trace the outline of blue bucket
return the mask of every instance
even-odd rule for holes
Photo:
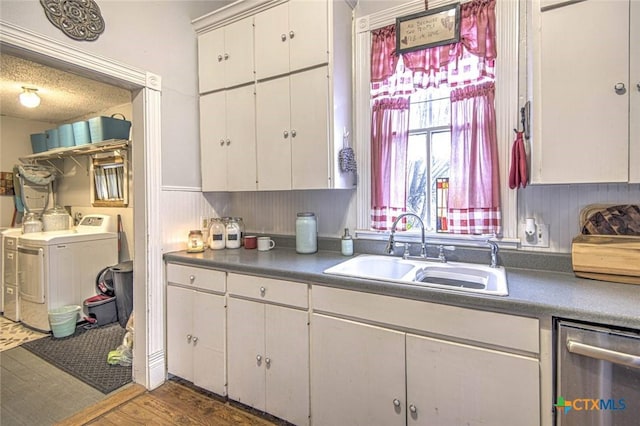
[[[36,134],[30,134],[32,150],[34,154],[43,152],[47,150],[46,135],[45,133],[40,133]]]

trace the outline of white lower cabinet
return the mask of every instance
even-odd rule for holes
[[[198,281],[209,279],[216,281],[222,286],[221,291],[224,292],[224,272],[214,271],[169,264],[167,268],[168,281],[167,292],[167,364],[169,373],[193,382],[195,385],[220,395],[226,395],[226,361],[225,356],[226,304],[224,294],[213,294],[198,288]],[[180,272],[186,272],[185,280],[176,277],[180,276]],[[213,281],[206,281],[207,287]]]
[[[336,305],[335,315],[353,318],[358,316],[377,325],[315,312],[311,319],[311,407],[313,424],[317,426],[332,425],[443,425],[540,425],[540,366],[535,354],[523,355],[521,350],[513,351],[484,347],[481,342],[460,342],[459,336],[451,335],[452,340],[424,336],[401,329],[421,330],[414,326],[430,315],[429,311],[440,306],[423,302],[422,313],[418,302],[373,295],[342,299],[343,294],[330,294],[345,291],[313,287],[313,296],[319,293],[320,303],[313,299],[314,309],[327,310]],[[449,328],[467,328],[464,323],[480,321],[486,313],[490,316],[484,326],[492,326],[491,317],[505,322],[503,329],[495,329],[496,335],[511,330],[521,317],[490,313],[470,310],[442,306],[447,310],[459,310],[455,316],[441,316],[439,321]],[[441,331],[438,324],[424,326],[425,333]],[[389,329],[375,320],[376,316],[389,321]],[[538,323],[536,319],[527,319],[533,325]],[[522,334],[529,334],[530,329],[523,329]],[[536,333],[529,336],[537,340]]]
[[[229,398],[270,414],[297,425],[309,425],[309,344],[307,286],[303,284],[231,274],[229,278],[228,318],[228,384]],[[276,305],[269,302],[288,303],[293,301],[290,295],[296,292],[306,294],[300,301],[302,309]],[[289,293],[287,288],[293,288],[293,292]],[[256,300],[244,299],[250,296]]]

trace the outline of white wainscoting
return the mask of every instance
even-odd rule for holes
[[[580,185],[532,185],[518,191],[518,215],[519,219],[518,230],[522,230],[524,219],[530,217],[535,218],[537,223],[542,223],[550,225],[550,248],[526,248],[522,250],[561,252],[567,253],[571,251],[571,241],[580,231],[579,217],[581,209],[590,204],[640,204],[640,184],[582,184]]]

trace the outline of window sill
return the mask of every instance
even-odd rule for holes
[[[471,235],[449,234],[430,232],[425,232],[426,243],[433,244],[454,245],[458,246],[481,247],[486,246],[486,241],[490,239],[497,242],[500,248],[504,248],[517,249],[520,242],[519,239],[507,238],[496,238],[491,235]],[[385,241],[389,239],[390,232],[365,230],[355,230],[355,238],[364,240]],[[421,243],[421,233],[418,231],[400,231],[395,233],[395,242]]]

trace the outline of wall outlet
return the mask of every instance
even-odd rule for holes
[[[528,235],[525,231],[526,226],[522,222],[521,227],[521,245],[529,247],[550,247],[549,234],[549,224],[536,224],[536,232],[532,235]]]

